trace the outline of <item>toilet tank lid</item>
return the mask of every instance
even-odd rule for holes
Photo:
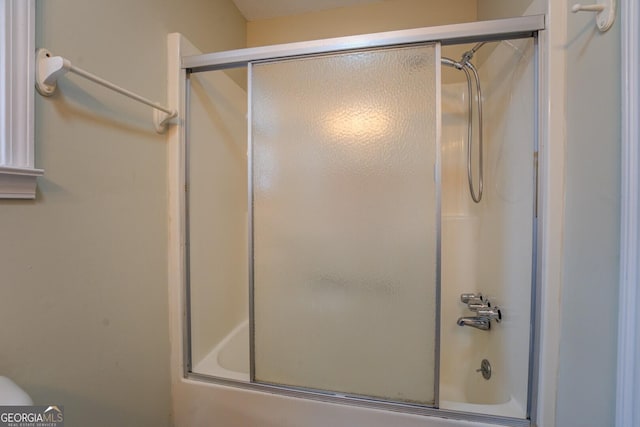
[[[33,405],[33,402],[29,395],[17,385],[10,379],[4,376],[0,376],[0,405],[6,406],[7,405]]]

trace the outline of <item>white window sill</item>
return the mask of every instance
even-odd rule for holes
[[[22,168],[0,166],[0,199],[35,199],[36,191],[37,177],[43,175],[44,171],[40,169]]]

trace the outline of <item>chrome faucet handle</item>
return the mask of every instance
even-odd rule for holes
[[[491,307],[491,304],[489,300],[471,299],[467,304],[469,310],[472,311],[477,312],[482,309],[486,309]]]
[[[470,304],[468,303],[473,302],[475,303],[483,301],[483,297],[481,293],[461,293],[460,298],[461,302],[465,304]]]
[[[479,309],[486,308],[491,306],[490,302],[483,297],[481,293],[463,293],[460,297],[461,301],[467,305],[468,309],[475,312]]]
[[[490,307],[480,308],[475,312],[477,312],[477,316],[480,317],[486,318],[490,320],[496,320],[494,321],[499,322],[502,320],[502,316],[500,308],[496,306],[496,307]]]

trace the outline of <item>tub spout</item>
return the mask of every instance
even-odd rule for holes
[[[489,330],[491,325],[490,324],[490,319],[486,317],[460,317],[456,323],[460,326],[470,326],[478,329],[485,330]]]

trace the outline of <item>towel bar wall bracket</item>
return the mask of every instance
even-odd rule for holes
[[[584,5],[579,3],[574,5],[571,9],[572,13],[585,12],[591,12],[596,13],[596,25],[601,32],[606,32],[611,28],[615,20],[616,14],[616,0],[597,0],[596,4]]]
[[[58,56],[54,56],[46,49],[37,49],[35,66],[36,90],[42,95],[48,97],[53,95],[57,88],[57,79],[68,72],[71,72],[137,101],[147,105],[153,108],[153,120],[156,131],[159,133],[165,132],[171,120],[177,116],[177,111],[164,106],[120,87],[88,72],[74,66],[68,59]]]

